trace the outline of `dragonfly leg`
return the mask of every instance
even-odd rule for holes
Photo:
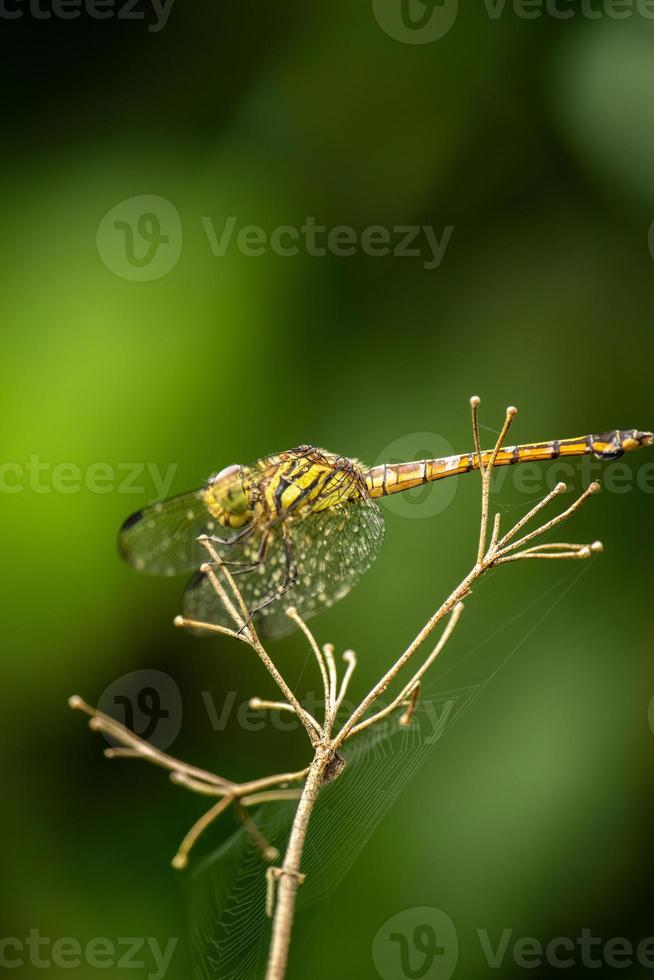
[[[252,562],[235,562],[225,561],[224,564],[231,566],[241,566],[231,573],[234,575],[250,572],[264,564],[266,560],[270,538],[270,531],[265,531],[262,537],[261,543],[257,557]]]
[[[248,537],[256,528],[257,524],[253,521],[240,531],[228,538],[224,538],[214,535],[201,535],[199,540],[205,539],[210,541],[215,544],[220,545],[232,546],[239,543]]]
[[[248,619],[239,632],[245,628],[255,615],[268,606],[282,598],[289,590],[296,586],[298,581],[297,570],[294,557],[291,537],[287,525],[282,524],[282,528],[284,540],[284,548],[285,560],[284,577],[281,585],[257,606],[251,610]]]

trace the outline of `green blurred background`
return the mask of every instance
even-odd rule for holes
[[[168,860],[204,804],[143,764],[104,760],[101,742],[65,704],[76,691],[94,704],[116,679],[137,670],[163,670],[180,690],[184,724],[169,751],[237,779],[304,764],[306,749],[300,732],[246,731],[234,707],[220,732],[206,710],[274,691],[250,652],[229,642],[196,640],[172,628],[183,582],[140,578],[117,559],[114,534],[125,516],[157,495],[146,470],[126,488],[127,463],[174,469],[170,492],[190,489],[224,466],[308,441],[365,460],[470,448],[467,398],[479,393],[487,443],[510,402],[520,407],[514,440],[529,441],[622,427],[653,428],[652,383],[654,268],[647,235],[654,216],[654,22],[641,16],[588,18],[572,3],[570,20],[462,9],[445,37],[420,45],[389,33],[377,5],[226,2],[175,3],[163,30],[149,31],[147,19],[41,19],[27,9],[3,25],[2,89],[4,93],[2,359],[4,585],[3,676],[3,936],[26,938],[33,928],[49,938],[182,937],[166,976],[182,980],[192,975],[183,890]],[[625,936],[635,943],[654,933],[651,889],[654,738],[647,719],[652,694],[652,456],[645,451],[623,461],[621,490],[595,496],[564,533],[573,540],[603,539],[606,554],[586,565],[547,563],[499,570],[475,593],[430,685],[433,692],[482,683],[510,656],[389,812],[304,942],[300,921],[290,978],[376,977],[372,941],[387,920],[403,910],[433,905],[450,915],[459,936],[458,978],[523,976],[510,954],[496,971],[484,959],[476,930],[536,937]],[[353,692],[361,696],[470,565],[476,533],[478,485],[469,478],[420,491],[400,508],[388,504],[385,552],[353,594],[314,623],[320,638],[357,649],[360,665]],[[327,228],[414,225],[454,228],[440,266],[424,269],[428,255],[246,255],[232,242],[223,257],[211,254],[205,219],[219,234],[230,215],[243,225],[300,227],[310,215]],[[146,282],[98,226],[122,200],[157,194],[177,210],[182,231],[169,229],[172,269]],[[509,478],[499,497],[507,520],[519,518],[538,495]],[[281,666],[295,683],[307,660],[301,642],[291,638],[274,647]],[[227,815],[202,844],[205,854],[234,830]],[[111,468],[102,493],[86,485],[96,463]],[[24,952],[21,976],[44,976]],[[96,976],[89,965],[47,974]],[[634,962],[622,976],[649,976],[652,970]],[[297,690],[316,689],[308,665]],[[579,490],[590,475],[581,465],[571,481]],[[561,971],[544,965],[531,975],[555,976]]]

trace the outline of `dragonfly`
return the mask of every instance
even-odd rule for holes
[[[118,541],[121,556],[136,569],[147,574],[169,576],[194,572],[183,595],[183,614],[189,620],[234,627],[203,566],[208,554],[197,538],[207,536],[236,580],[254,624],[264,638],[278,638],[298,627],[285,613],[285,595],[305,620],[344,597],[370,567],[382,548],[385,523],[377,499],[449,477],[470,472],[488,464],[493,451],[473,452],[433,459],[365,467],[361,462],[308,445],[267,456],[247,466],[229,465],[213,476],[202,487],[149,506],[128,517],[120,529]],[[652,443],[653,434],[632,429],[501,448],[493,465],[500,466],[592,454],[603,460],[616,460],[626,452]]]

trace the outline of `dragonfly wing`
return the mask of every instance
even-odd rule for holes
[[[253,616],[254,623],[263,638],[276,638],[292,632],[296,627],[284,611],[293,604],[303,618],[309,618],[345,596],[370,566],[381,549],[384,527],[382,515],[376,503],[369,498],[364,497],[311,513],[297,520],[287,522],[298,581],[281,598],[269,603]],[[271,598],[283,585],[286,572],[286,557],[280,525],[268,530],[269,540],[265,561],[253,569],[237,576],[235,580],[249,610],[253,610]],[[184,614],[187,618],[232,627],[233,623],[224,609],[207,576],[199,574],[189,584],[184,597]],[[261,535],[257,534],[250,537],[239,549],[241,562],[255,562],[261,543]],[[229,558],[234,557],[230,548]]]
[[[298,586],[291,596],[291,601],[303,618],[309,618],[343,598],[369,568],[379,553],[383,542],[384,524],[381,512],[376,504],[367,497],[356,501],[347,502],[310,515],[292,528],[293,549],[298,573]],[[272,627],[286,633],[280,614],[281,609],[273,613],[277,621]],[[288,624],[288,616],[283,618]]]
[[[134,514],[126,520],[118,534],[118,546],[122,557],[136,569],[152,575],[174,575],[197,569],[208,557],[206,551],[196,540],[200,534],[217,534],[225,537],[226,532],[213,518],[204,501],[203,488],[152,505]]]

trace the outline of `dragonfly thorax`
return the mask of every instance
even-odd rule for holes
[[[253,512],[250,507],[249,500],[243,477],[243,468],[237,464],[226,467],[209,481],[204,496],[205,503],[214,518],[223,526],[233,528],[241,528],[252,520]]]

